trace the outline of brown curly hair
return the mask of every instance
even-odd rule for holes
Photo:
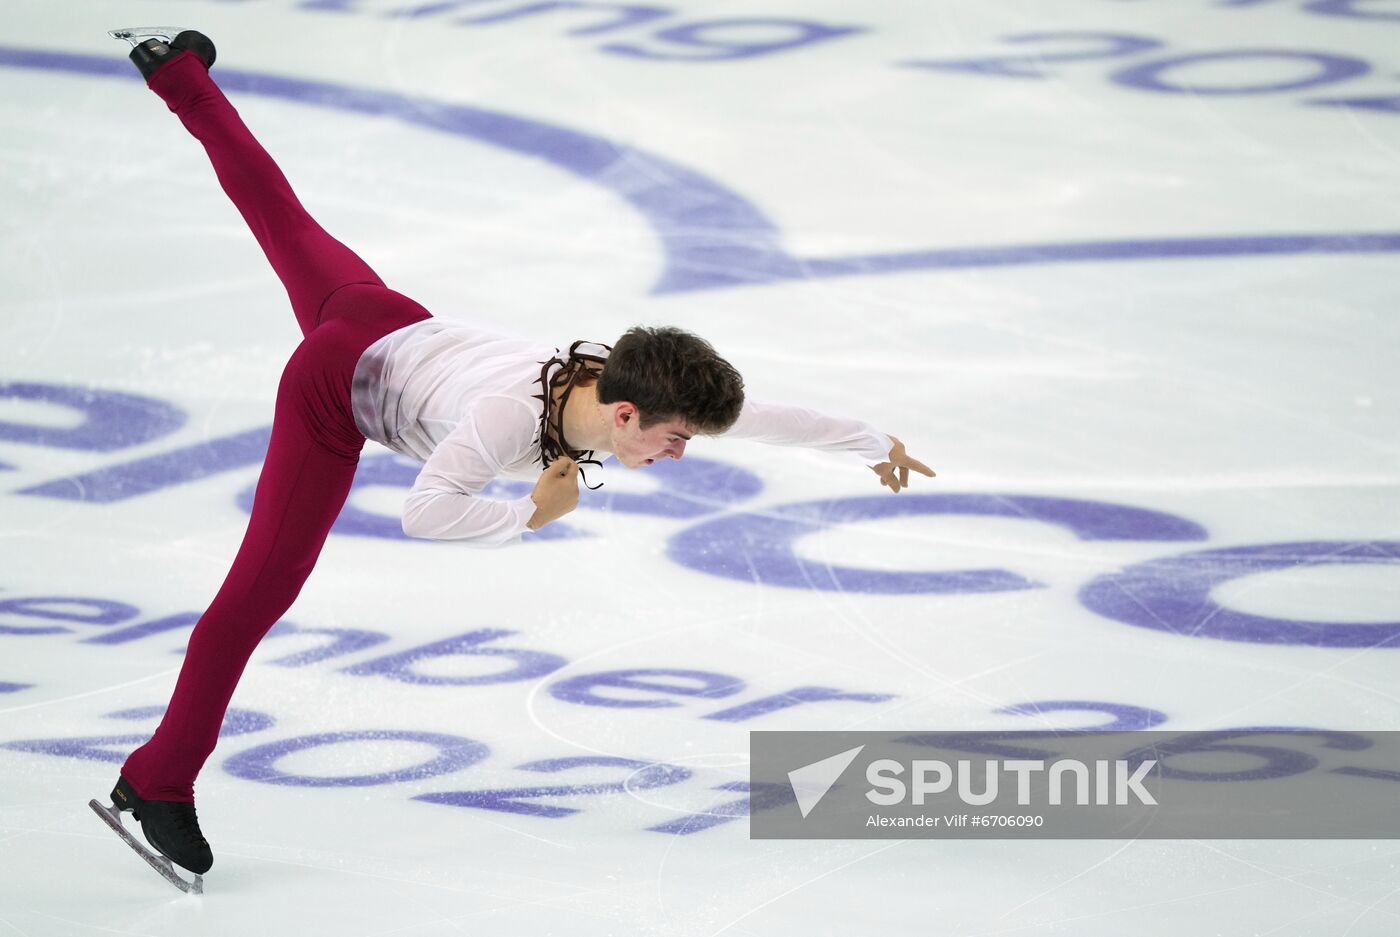
[[[647,328],[639,326],[629,329],[614,345],[597,380],[597,399],[604,404],[628,400],[639,408],[641,429],[669,420],[682,420],[700,434],[719,434],[730,428],[738,418],[744,402],[743,378],[706,340],[676,327]]]

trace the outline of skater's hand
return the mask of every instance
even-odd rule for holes
[[[537,508],[527,525],[531,530],[536,530],[574,510],[577,506],[579,497],[578,484],[578,464],[568,457],[561,457],[547,467],[537,482],[530,497]]]
[[[909,484],[909,474],[910,468],[928,477],[935,477],[935,472],[921,462],[908,455],[902,442],[895,437],[889,436],[892,443],[889,460],[871,467],[879,477],[882,485],[897,493]]]

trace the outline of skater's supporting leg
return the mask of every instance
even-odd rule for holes
[[[151,741],[130,755],[121,771],[145,800],[194,801],[193,782],[215,745],[226,708],[247,661],[264,634],[290,606],[312,568],[327,535],[348,494],[357,460],[324,450],[311,441],[304,430],[279,419],[257,489],[250,525],[227,578],[191,635],[179,679],[163,719]]]
[[[269,448],[257,486],[247,532],[222,587],[194,629],[171,702],[153,739],[130,755],[121,773],[146,800],[192,801],[194,780],[215,746],[223,716],[250,655],[263,636],[291,605],[318,557],[327,536],[348,495],[365,437],[356,429],[350,400],[354,369],[363,350],[383,335],[430,316],[420,305],[382,286],[351,286],[340,291],[326,304],[325,321],[296,350],[284,371],[278,393]]]
[[[193,631],[172,699],[153,738],[130,756],[121,771],[143,800],[192,801],[194,779],[215,745],[226,708],[247,661],[260,639],[291,605],[314,564],[349,491],[364,438],[355,430],[352,418],[334,400],[347,398],[348,368],[320,368],[317,358],[345,327],[333,321],[300,346],[285,371],[279,388],[269,448],[257,486],[248,529],[225,581]]]
[[[303,335],[319,325],[321,306],[332,292],[348,283],[383,285],[382,281],[360,257],[331,236],[304,210],[281,170],[254,137],[198,59],[185,52],[158,69],[148,83],[205,148],[224,191],[239,210],[287,290]]]

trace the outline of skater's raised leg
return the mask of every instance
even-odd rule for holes
[[[320,325],[322,305],[334,291],[347,284],[385,284],[359,256],[330,235],[305,211],[279,167],[256,139],[211,77],[195,40],[185,43],[191,48],[181,51],[181,38],[192,34],[185,31],[170,44],[173,54],[156,63],[148,75],[148,85],[180,119],[189,132],[203,144],[224,191],[242,215],[286,289],[303,335]],[[207,50],[212,61],[213,47],[210,42]],[[138,45],[133,57],[144,48]]]
[[[149,79],[154,71],[183,51],[191,52],[201,60],[207,70],[215,63],[216,51],[212,41],[206,36],[196,31],[175,29],[164,27],[135,27],[108,32],[111,37],[128,41],[133,47],[130,58],[144,77]]]

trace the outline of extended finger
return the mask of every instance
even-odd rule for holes
[[[935,477],[936,473],[930,468],[921,462],[915,459],[906,456],[901,464],[907,469],[911,468],[929,477]]]
[[[899,477],[901,486],[908,487],[909,471],[908,467],[901,467],[899,471]]]

